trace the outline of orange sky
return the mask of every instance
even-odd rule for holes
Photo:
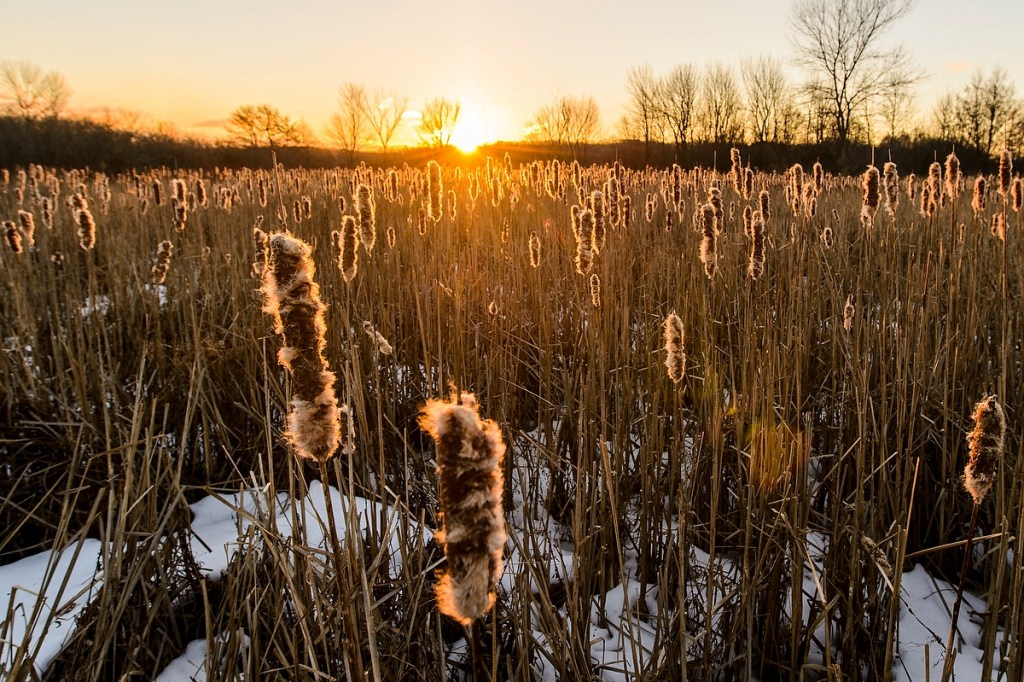
[[[77,3],[33,0],[4,8],[5,36],[0,45],[0,59],[27,60],[64,74],[75,93],[71,105],[80,109],[104,106],[123,107],[176,123],[181,129],[220,133],[220,124],[239,104],[268,102],[292,117],[305,119],[318,134],[335,105],[338,85],[350,81],[407,95],[414,109],[436,95],[459,99],[478,136],[494,139],[517,139],[537,109],[559,94],[596,97],[605,129],[612,132],[625,100],[625,76],[630,67],[649,63],[657,74],[683,62],[703,66],[715,60],[738,67],[741,57],[768,54],[789,58],[788,0],[720,0],[714,3],[581,1],[403,0],[375,3],[299,0],[287,5],[266,0],[179,0],[174,3],[110,0]],[[992,0],[969,7],[955,0],[921,0],[888,36],[890,45],[900,43],[931,76],[920,88],[919,107],[927,112],[936,94],[963,86],[974,69],[1002,65],[1024,96],[1024,52],[1019,45],[1019,27],[1024,25],[1024,2]]]

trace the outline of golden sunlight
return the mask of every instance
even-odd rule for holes
[[[472,153],[482,144],[492,141],[493,136],[479,107],[470,104],[464,103],[461,108],[460,116],[452,133],[451,144],[464,153]]]

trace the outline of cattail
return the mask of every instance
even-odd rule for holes
[[[620,225],[622,229],[627,230],[630,228],[632,215],[632,200],[630,195],[622,195],[620,201]]]
[[[947,157],[945,163],[945,193],[952,199],[956,199],[959,193],[960,174],[960,163],[955,153],[951,152]]]
[[[59,271],[62,270],[65,258],[63,252],[56,252],[50,256],[50,262],[54,265],[55,269]]]
[[[264,208],[267,206],[268,196],[267,182],[264,177],[261,176],[258,181],[257,186],[257,196],[259,205]]]
[[[736,148],[730,148],[730,155],[731,165],[730,172],[730,176],[733,182],[734,188],[738,193],[742,193],[742,188],[743,182],[742,173],[741,156],[740,151]]]
[[[645,205],[644,216],[645,220],[648,224],[652,222],[654,217],[654,212],[656,208],[656,200],[654,199],[655,195],[648,193],[646,198]]]
[[[396,242],[396,232],[393,226],[389,226],[386,231],[386,239],[389,249],[394,249]]]
[[[800,215],[800,202],[802,198],[803,178],[803,170],[801,165],[798,163],[793,165],[790,170],[790,181],[789,185],[790,197],[790,206],[794,216]]]
[[[261,290],[265,298],[264,311],[273,317],[275,333],[283,335],[283,344],[278,353],[278,362],[291,373],[293,394],[289,403],[286,437],[299,457],[322,462],[328,460],[337,449],[341,436],[340,415],[334,390],[335,374],[329,370],[323,354],[326,328],[322,313],[326,307],[320,300],[319,287],[315,282],[315,265],[308,244],[288,233],[279,233],[269,235],[270,258],[263,279]]]
[[[764,224],[759,213],[753,215],[751,223],[751,239],[752,243],[748,266],[748,274],[752,280],[756,280],[760,278],[763,273],[764,269],[765,250],[764,245]]]
[[[159,207],[163,205],[163,198],[162,185],[159,179],[154,179],[151,184],[153,196],[154,204]]]
[[[529,240],[529,251],[531,267],[535,269],[539,267],[541,248],[541,243],[537,233],[532,231]]]
[[[181,232],[185,230],[187,219],[187,207],[185,203],[179,200],[177,196],[172,196],[171,201],[174,219],[174,228],[177,232]]]
[[[159,285],[164,283],[169,269],[171,257],[173,252],[173,243],[167,240],[163,240],[158,245],[158,249],[156,261],[151,270],[151,280],[154,285]]]
[[[883,169],[883,187],[885,198],[885,207],[891,218],[895,221],[899,200],[899,183],[897,167],[895,163],[891,162],[885,162]]]
[[[762,190],[759,194],[759,209],[763,220],[766,224],[770,218],[770,196],[767,190]]]
[[[357,225],[354,216],[347,215],[342,217],[342,227],[340,231],[334,230],[331,234],[337,259],[338,266],[346,283],[350,282],[355,278],[358,268],[358,256]]]
[[[1024,180],[1020,177],[1016,177],[1011,187],[1010,194],[1011,205],[1014,212],[1020,212],[1024,203]]]
[[[666,318],[664,322],[664,347],[667,353],[665,364],[667,368],[669,378],[675,383],[681,381],[685,375],[686,365],[686,358],[684,348],[684,330],[682,321],[673,310]]]
[[[359,218],[359,237],[362,244],[368,253],[372,252],[376,239],[375,212],[375,204],[370,187],[365,184],[360,184],[357,188],[355,199],[355,210]]]
[[[312,199],[308,196],[304,196],[301,198],[303,217],[308,220],[312,218]]]
[[[824,172],[822,164],[818,161],[816,161],[813,167],[813,174],[812,172],[814,190],[816,195],[822,192],[824,185]]]
[[[502,464],[505,448],[499,427],[491,420],[480,421],[476,399],[472,394],[464,393],[450,402],[429,400],[419,419],[419,425],[435,439],[437,451],[442,527],[435,537],[444,547],[448,569],[438,583],[436,594],[440,611],[467,626],[492,608],[496,597],[496,583],[502,572],[502,553],[507,538],[502,503],[503,482]]]
[[[749,237],[751,233],[751,227],[753,216],[753,211],[752,207],[748,205],[744,209],[743,216],[742,216],[744,228],[744,235]]]
[[[35,226],[34,219],[34,215],[30,212],[19,210],[18,217],[22,233],[28,248],[33,248],[35,244],[34,237]]]
[[[77,212],[76,217],[79,228],[77,232],[80,246],[84,250],[89,251],[94,247],[96,236],[96,227],[94,219],[88,208],[82,208]]]
[[[10,247],[15,254],[19,254],[23,253],[22,238],[15,221],[8,220],[3,222],[4,234],[7,241]]]
[[[588,206],[593,214],[594,222],[594,234],[593,245],[595,253],[599,253],[604,247],[606,236],[606,222],[605,218],[606,212],[605,198],[603,194],[600,190],[594,190],[590,196],[588,202]]]
[[[937,204],[942,204],[945,195],[942,180],[942,166],[937,162],[932,162],[929,167],[929,171],[927,181],[927,185],[929,189],[930,199]]]
[[[975,182],[972,200],[972,208],[976,217],[985,211],[986,205],[986,181],[984,175],[978,175]]]
[[[717,271],[717,236],[715,210],[711,204],[704,204],[700,210],[701,224],[703,237],[700,244],[699,257],[707,277],[713,279]]]
[[[813,183],[807,183],[805,186],[803,203],[804,213],[807,218],[814,218],[816,213],[817,194],[815,192]]]
[[[866,227],[871,227],[878,208],[880,196],[879,193],[879,173],[877,168],[872,165],[868,167],[862,178],[863,198],[863,202],[861,216],[861,222]]]
[[[577,248],[575,262],[577,272],[582,275],[589,274],[593,264],[593,258],[596,251],[594,242],[595,238],[595,222],[593,213],[588,209],[584,209],[579,212],[579,230],[576,236],[577,240]]]
[[[54,206],[53,198],[43,197],[41,201],[41,216],[43,224],[48,230],[53,228]]]
[[[927,183],[923,183],[921,189],[921,194],[920,213],[923,217],[930,218],[932,217],[938,205],[933,200],[930,187]]]
[[[606,207],[608,212],[608,223],[614,227],[618,227],[620,223],[619,207],[620,195],[620,185],[618,180],[613,176],[606,181],[605,188]]]
[[[915,202],[917,182],[915,174],[910,174],[906,180],[906,189],[908,198],[911,203]]]
[[[292,214],[293,220],[296,225],[301,224],[303,217],[303,212],[301,203],[299,199],[294,199],[292,206]]]
[[[398,173],[393,169],[389,169],[386,185],[386,198],[390,201],[395,201],[398,194]],[[477,188],[479,191],[479,182],[477,178]]]
[[[1006,231],[1005,219],[1003,213],[1000,212],[993,214],[991,224],[991,231],[992,235],[998,238],[1002,241],[1005,241]]]
[[[1000,152],[1000,157],[998,171],[998,192],[1005,200],[1010,189],[1011,182],[1012,162],[1011,152],[1005,148]]]
[[[198,204],[204,208],[208,207],[208,198],[205,183],[201,177],[196,182],[196,190],[195,195],[196,195]]]
[[[850,332],[852,328],[853,318],[855,313],[855,309],[853,303],[853,296],[851,293],[848,298],[844,307],[843,316],[843,326],[846,332]]]
[[[187,187],[184,181],[177,179],[172,179],[172,191],[173,195],[172,198],[177,199],[178,203],[185,206],[187,199]]]
[[[974,406],[974,427],[967,439],[970,445],[969,461],[964,470],[964,487],[971,495],[975,504],[979,506],[995,482],[996,470],[1003,453],[1006,427],[1004,412],[994,394],[983,399]]]
[[[255,255],[252,270],[252,276],[258,279],[262,278],[267,266],[268,260],[269,236],[257,226],[262,222],[262,215],[256,226],[253,229],[253,235],[255,247]]]
[[[492,300],[488,306],[488,313],[492,316],[497,316],[499,310],[498,306],[496,302]]]
[[[384,336],[368,321],[364,321],[363,326],[364,331],[373,339],[377,352],[381,355],[391,355],[393,352],[393,348]]]
[[[426,170],[427,180],[427,193],[429,202],[427,210],[427,217],[434,222],[439,222],[443,213],[443,190],[440,167],[436,161],[431,160],[427,164]]]
[[[833,231],[830,226],[825,226],[820,236],[823,247],[827,250],[832,248],[834,244],[834,240]]]
[[[589,280],[589,286],[592,305],[596,308],[600,308],[601,296],[601,286],[600,279],[597,273],[592,273]]]
[[[721,192],[718,187],[712,186],[708,191],[708,204],[713,208],[715,217],[715,228],[717,232],[721,232],[724,221],[724,208],[721,196]]]
[[[676,213],[672,210],[667,210],[665,214],[665,232],[671,232],[673,228]]]

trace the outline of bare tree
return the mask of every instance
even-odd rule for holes
[[[627,90],[629,97],[629,102],[627,106],[627,115],[631,120],[627,127],[637,133],[644,144],[644,159],[645,163],[650,159],[650,142],[661,140],[661,133],[659,126],[658,96],[659,85],[649,65],[634,67],[627,73]]]
[[[820,88],[817,99],[828,102],[836,140],[841,149],[846,149],[855,115],[883,93],[887,86],[886,75],[898,72],[904,74],[906,86],[912,84],[917,78],[908,58],[900,48],[880,50],[879,43],[886,30],[909,11],[913,0],[795,0],[790,18],[797,61],[808,73],[813,87]]]
[[[907,73],[902,69],[898,69],[884,76],[876,112],[883,122],[883,129],[888,139],[895,140],[907,137],[914,118],[914,94],[911,84],[916,81],[916,75]]]
[[[932,114],[934,125],[934,134],[939,138],[943,140],[953,140],[958,139],[956,120],[956,115],[957,99],[955,94],[951,93],[946,93],[939,98],[933,107]]]
[[[787,80],[780,60],[771,56],[762,56],[755,59],[745,59],[741,61],[741,71],[750,130],[754,142],[780,141],[783,111],[790,96]]]
[[[338,109],[331,114],[325,127],[326,136],[352,157],[365,144],[373,140],[373,133],[367,113],[368,109],[368,98],[364,86],[352,83],[345,83],[338,90]]]
[[[535,132],[533,138],[567,149],[574,157],[583,151],[596,135],[600,125],[599,107],[593,97],[581,97],[559,96],[551,103],[538,110],[534,118]]]
[[[700,113],[700,119],[705,139],[717,143],[733,143],[739,141],[742,136],[740,97],[739,89],[731,68],[716,62],[708,68],[703,79]]]
[[[420,140],[424,145],[437,148],[445,147],[449,145],[461,111],[461,105],[459,101],[454,101],[441,97],[428,101],[422,112],[422,118],[417,130]]]
[[[372,96],[365,98],[366,104],[365,116],[369,127],[386,157],[391,142],[408,108],[408,99],[393,93],[388,93],[378,90]]]
[[[981,71],[975,72],[965,89],[956,97],[954,118],[961,141],[973,149],[983,158],[989,157],[998,143],[1006,143],[1013,123],[1018,116],[1020,104],[1016,99],[1015,88],[1002,69],[996,68],[986,80]]]
[[[72,92],[63,75],[53,71],[45,72],[38,66],[28,61],[0,61],[0,102],[4,102],[4,109],[15,114],[31,118],[58,117],[65,111]]]
[[[226,128],[230,136],[235,142],[255,147],[267,146],[271,147],[309,144],[312,140],[312,133],[303,121],[294,121],[269,104],[245,105],[233,110]]]
[[[661,126],[671,137],[677,153],[681,154],[690,138],[694,119],[698,93],[700,86],[700,76],[692,65],[686,64],[674,67],[661,81],[656,91],[656,110],[662,122]]]

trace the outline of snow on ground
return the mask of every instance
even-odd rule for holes
[[[46,551],[0,568],[0,604],[11,607],[12,621],[0,623],[0,670],[10,667],[16,646],[27,643],[37,671],[43,671],[54,658],[74,628],[74,621],[102,581],[101,542],[83,539],[59,551]],[[527,466],[524,460],[512,468],[515,504],[508,514],[510,541],[506,553],[506,568],[498,588],[506,593],[518,584],[537,589],[539,580],[561,581],[572,578],[573,548],[561,538],[561,532],[539,505],[550,482],[543,467]],[[591,654],[604,681],[617,682],[633,679],[649,662],[654,642],[653,619],[657,617],[656,588],[629,579],[593,601],[588,627]],[[283,537],[291,537],[293,511],[287,494],[268,495],[266,489],[254,488],[237,494],[211,495],[193,504],[192,549],[199,566],[213,579],[220,579],[254,519],[276,529]],[[955,587],[932,577],[918,565],[902,576],[898,648],[893,679],[908,682],[926,679],[926,651],[931,668],[930,679],[938,679]],[[399,556],[396,521],[403,517],[394,508],[356,497],[353,510],[339,491],[330,489],[339,534],[344,534],[352,512],[362,532],[379,523],[397,562]],[[967,594],[958,624],[965,640],[955,662],[958,679],[981,680],[980,627],[971,616],[986,609],[983,600]],[[323,545],[327,526],[324,488],[314,480],[306,497],[297,501],[294,515],[301,521],[308,545]],[[196,640],[157,677],[160,682],[186,682],[206,679],[207,641]],[[709,557],[695,548],[691,556],[695,576],[707,574]],[[817,565],[825,538],[808,535],[808,554]],[[448,649],[450,661],[465,657],[467,644],[461,639]],[[805,592],[814,596],[814,581],[809,565],[805,567]],[[555,680],[541,657],[536,674],[540,679]],[[729,575],[736,570],[721,559],[713,575]],[[432,531],[423,528],[414,530],[428,540]],[[543,645],[543,634],[535,632],[537,643]],[[543,556],[539,574],[537,556]],[[524,498],[523,491],[530,491],[531,499]]]

